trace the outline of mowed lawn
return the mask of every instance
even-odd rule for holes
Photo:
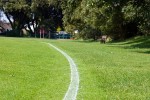
[[[71,56],[77,65],[79,73],[80,79],[80,84],[78,93],[77,100],[149,100],[150,98],[150,38],[142,38],[137,38],[122,42],[102,44],[98,42],[92,42],[69,40],[50,40],[11,38],[0,38],[0,99],[5,100],[43,100],[62,100],[69,85],[70,81],[70,70],[69,65],[66,59],[58,52],[54,49],[48,46],[49,45],[41,42],[45,42],[50,43],[61,49]]]
[[[115,43],[101,44],[99,42],[71,41],[67,40],[67,41],[63,40],[51,41],[50,42],[63,50],[69,54],[75,61],[77,63],[78,69],[80,76],[80,85],[77,98],[79,100],[150,100],[150,37],[146,38],[142,37],[144,38],[137,38],[122,42]]]
[[[42,43],[39,39],[34,39],[14,38],[10,38],[0,37],[0,100],[61,100],[64,96],[68,88],[70,81],[70,68],[68,62],[64,56],[63,56],[58,52],[46,44]]]

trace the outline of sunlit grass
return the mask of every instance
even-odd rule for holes
[[[146,41],[146,43],[150,43],[150,41],[148,37],[147,39],[143,39],[139,42],[135,42],[138,40],[132,40],[123,42],[107,44],[101,44],[97,42],[72,41],[61,41],[63,40],[55,41],[51,41],[51,42],[65,51],[74,59],[78,66],[78,68],[80,75],[80,87],[78,95],[78,100],[128,100],[149,100],[150,98],[150,56],[148,52],[150,51],[149,44],[145,44],[144,42]],[[128,42],[134,42],[132,43],[128,44],[130,43]],[[146,45],[142,47],[141,48],[142,45]]]
[[[0,41],[0,100],[61,100],[64,96],[66,91],[67,91],[70,80],[70,72],[69,65],[66,59],[59,53],[52,48],[38,40],[34,39],[29,39],[9,38],[2,38],[1,36]]]
[[[43,41],[51,43],[64,51],[70,55],[74,60],[77,65],[80,76],[80,85],[77,98],[79,100],[142,100],[149,100],[150,98],[150,38],[143,38],[139,37],[137,38],[122,42],[103,44],[98,43],[100,42],[91,42],[63,40],[50,40],[28,39],[6,38],[0,38],[0,99],[5,100],[15,99],[36,100],[61,100],[66,92],[70,82],[70,72],[69,65],[65,58],[59,53],[52,48],[41,42]]]

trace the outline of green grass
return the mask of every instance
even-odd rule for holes
[[[97,42],[72,41],[65,41],[61,40],[57,41],[51,41],[51,42],[69,54],[74,59],[77,64],[80,75],[80,86],[78,95],[77,99],[80,100],[134,100],[149,100],[150,98],[150,53],[149,55],[150,49],[150,37],[146,38],[142,37],[144,38],[137,38],[122,42],[105,44],[101,44]]]
[[[0,100],[61,100],[64,96],[68,88],[68,87],[70,80],[70,70],[69,65],[66,59],[59,53],[52,48],[38,40],[34,39],[8,38],[1,37],[0,40]]]
[[[15,99],[36,100],[46,100],[44,99],[50,100],[52,99],[57,100],[61,100],[67,90],[69,83],[70,71],[68,63],[62,55],[46,44],[40,42],[43,41],[48,42],[53,44],[67,53],[72,57],[77,65],[80,76],[80,85],[77,98],[79,100],[142,100],[150,100],[150,37],[137,37],[137,38],[122,42],[103,44],[101,44],[98,42],[72,41],[68,40],[50,40],[28,39],[6,38],[0,38],[0,99],[5,100]]]

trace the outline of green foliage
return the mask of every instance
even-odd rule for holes
[[[147,35],[150,35],[150,29],[149,31],[150,27],[150,16],[149,18],[150,14],[150,11],[149,13],[150,9],[150,1],[149,0],[145,0],[144,4],[141,6],[137,8],[139,9],[138,12],[139,15],[138,16],[143,20],[139,22],[141,23],[140,24],[139,27],[141,31]]]
[[[6,16],[8,19],[11,25],[13,30],[17,32],[17,33],[13,35],[9,35],[12,36],[16,36],[16,34],[18,34],[17,36],[21,36],[21,35],[20,33],[23,28],[25,28],[25,27],[24,25],[28,23],[30,19],[30,7],[27,3],[26,0],[19,0],[16,2],[15,0],[11,0],[8,2],[0,2],[4,5],[2,7],[3,11],[6,15]],[[13,32],[11,33],[13,34]],[[12,19],[14,20],[11,20]]]
[[[89,38],[94,38],[93,34],[98,34],[94,32],[101,32],[101,34],[106,34],[110,36],[115,39],[124,39],[138,35],[148,35],[150,34],[149,30],[150,26],[150,12],[149,14],[150,8],[150,1],[148,0],[60,0],[26,0],[18,0],[18,2],[15,2],[15,0],[11,0],[8,2],[0,2],[1,7],[5,12],[8,18],[10,17],[11,15],[14,20],[14,24],[12,21],[11,23],[13,28],[19,30],[23,28],[25,24],[28,24],[28,28],[30,25],[31,21],[33,26],[36,21],[35,30],[39,28],[41,26],[46,25],[50,26],[51,29],[55,30],[59,25],[63,29],[62,25],[68,32],[73,34],[75,30],[79,30],[79,36],[81,36],[81,38],[85,38],[87,34]],[[35,33],[31,29],[30,27],[30,32]],[[63,23],[62,20],[62,16],[63,18]],[[134,26],[131,28],[129,27]],[[91,31],[96,30],[93,32]],[[33,17],[34,14],[34,19]]]
[[[95,30],[103,32],[101,33],[109,35],[115,39],[123,39],[141,34],[149,34],[149,9],[150,5],[148,0],[102,0],[80,0],[80,2],[76,1],[77,2],[73,5],[69,0],[65,0],[65,2],[63,2],[63,9],[64,17],[63,19],[65,24],[64,24],[67,28],[65,29],[68,29],[70,25],[76,27],[74,28],[80,30],[80,34],[84,34],[85,35],[80,35],[82,39],[87,34],[88,34],[89,30],[95,29]],[[132,24],[133,25],[133,29],[129,28]],[[91,29],[86,29],[86,27],[91,27]],[[75,1],[71,1],[74,2],[76,2]]]
[[[56,27],[61,26],[62,28],[62,15],[60,7],[60,4],[58,0],[18,0],[16,3],[16,0],[10,0],[7,2],[2,2],[1,0],[0,4],[2,4],[1,7],[9,20],[13,29],[14,30],[18,30],[20,34],[21,32],[22,31],[20,30],[25,29],[31,34],[34,34],[39,31],[38,30],[39,28],[44,26],[45,28],[45,29],[53,31],[56,30]],[[10,21],[10,17],[14,20],[12,21],[11,19]],[[31,29],[31,24],[33,27],[33,29]],[[27,28],[29,29],[28,31]]]

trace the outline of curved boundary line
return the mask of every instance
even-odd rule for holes
[[[68,89],[63,99],[64,100],[75,100],[78,92],[79,86],[79,76],[78,72],[77,67],[72,58],[67,54],[55,46],[49,43],[48,42],[49,46],[50,46],[57,50],[58,51],[65,56],[68,61],[70,65],[71,73],[71,81]]]

